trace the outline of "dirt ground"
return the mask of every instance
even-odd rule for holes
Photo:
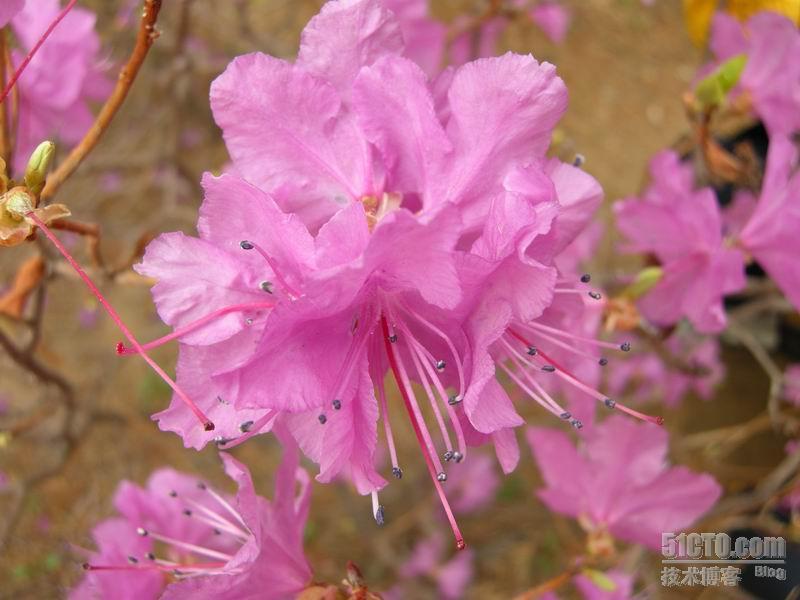
[[[92,300],[73,276],[55,280],[47,298],[43,341],[38,356],[46,365],[63,373],[75,389],[80,440],[57,472],[32,488],[21,503],[15,481],[60,463],[64,448],[57,435],[66,417],[55,390],[41,387],[0,354],[0,392],[9,404],[2,425],[37,414],[38,424],[22,435],[1,439],[0,466],[12,482],[0,499],[0,526],[7,530],[8,544],[0,550],[0,598],[41,599],[58,597],[83,574],[69,545],[90,546],[90,527],[111,513],[111,497],[120,478],[143,482],[154,468],[164,465],[199,474],[227,488],[213,447],[199,453],[184,449],[178,437],[160,432],[148,417],[168,403],[167,389],[139,360],[117,358],[113,348],[120,335],[103,315],[87,328],[79,316],[93,310]],[[128,101],[95,153],[57,197],[81,220],[102,224],[103,251],[112,263],[124,260],[142,233],[193,229],[200,197],[197,184],[203,170],[218,170],[227,158],[208,108],[208,84],[234,54],[260,49],[288,56],[295,51],[301,26],[316,9],[316,1],[164,1],[161,35]],[[560,133],[560,153],[586,155],[586,169],[600,180],[610,201],[631,194],[639,188],[649,156],[674,141],[686,128],[680,97],[703,56],[687,39],[678,0],[662,0],[647,8],[637,0],[571,0],[574,18],[566,43],[554,47],[532,25],[514,25],[501,42],[503,47],[555,63],[572,99]],[[372,519],[369,502],[344,485],[315,486],[306,548],[317,580],[339,581],[349,559],[360,565],[373,588],[386,589],[395,582],[394,568],[407,556],[414,542],[435,527],[447,533],[409,429],[399,424],[405,476],[382,495],[388,524],[379,530]],[[561,573],[582,537],[574,522],[551,514],[532,495],[539,477],[526,448],[519,469],[502,483],[494,506],[462,520],[463,531],[476,556],[476,577],[467,598],[480,599],[508,598]],[[734,423],[756,413],[766,394],[766,379],[737,351],[727,353],[732,375],[712,402],[687,401],[679,412],[666,413],[668,427],[677,433]],[[141,285],[103,285],[140,339],[152,339],[166,332],[155,316],[148,290]],[[278,452],[274,440],[263,436],[233,451],[251,467],[259,490],[266,495]],[[734,464],[697,464],[694,456],[679,457],[685,464],[710,469],[732,486],[742,469],[757,470],[780,450],[780,441],[767,438],[758,440],[759,449]],[[115,60],[123,57],[131,43],[132,33],[117,26],[118,11],[128,1],[86,0],[100,13],[100,28]],[[6,281],[32,249],[23,247],[0,252],[0,282]],[[176,348],[167,346],[152,354],[163,365],[173,368]],[[424,580],[415,588],[414,599],[436,598],[434,589]],[[11,336],[23,334],[19,326],[0,318],[0,328]],[[446,0],[436,9],[451,14],[465,3]],[[642,579],[657,582],[659,565],[655,558]],[[601,273],[616,264],[606,251],[596,270]],[[558,426],[531,409],[530,421]],[[658,597],[658,589],[650,586],[646,597]]]

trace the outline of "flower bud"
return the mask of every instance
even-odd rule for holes
[[[699,82],[695,88],[695,96],[701,107],[705,109],[717,106],[723,103],[729,93],[738,82],[747,61],[747,55],[742,54],[733,57],[722,64],[709,75]]]
[[[25,184],[31,191],[34,195],[38,196],[41,192],[44,186],[47,172],[55,152],[55,144],[50,141],[45,141],[40,143],[31,155],[27,165],[24,177]]]

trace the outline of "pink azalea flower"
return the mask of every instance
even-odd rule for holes
[[[470,445],[484,443],[490,434],[504,471],[509,473],[515,466],[520,455],[512,429],[522,422],[505,390],[494,377],[504,372],[518,390],[556,416],[568,421],[576,428],[584,427],[582,420],[560,406],[547,390],[557,380],[557,389],[566,390],[581,416],[591,420],[597,402],[654,423],[660,423],[661,419],[644,415],[607,397],[596,389],[600,366],[608,362],[597,353],[600,348],[630,350],[629,343],[616,344],[595,339],[600,316],[600,294],[589,286],[589,276],[566,275],[559,278],[551,265],[588,224],[602,198],[602,191],[595,180],[575,167],[551,161],[544,168],[553,186],[552,192],[540,186],[538,202],[520,202],[524,198],[535,198],[532,185],[514,187],[508,182],[503,212],[496,211],[497,200],[485,222],[485,233],[474,243],[470,256],[471,275],[484,282],[477,308],[471,316],[468,333],[473,350],[474,374],[464,402],[464,410],[470,421],[465,434]],[[480,260],[489,260],[491,275],[486,277],[481,270],[486,265]],[[496,242],[517,239],[516,246]],[[587,306],[581,298],[591,299]]]
[[[304,30],[298,60],[293,64],[256,53],[236,58],[212,86],[211,102],[239,176],[205,177],[206,197],[199,224],[200,239],[170,233],[151,244],[138,271],[159,280],[153,292],[161,317],[177,330],[144,348],[181,337],[178,378],[217,426],[213,435],[226,444],[225,422],[251,434],[269,425],[279,411],[308,456],[320,464],[320,482],[346,472],[361,493],[372,493],[376,519],[383,520],[376,492],[386,483],[373,467],[380,406],[395,477],[402,477],[388,420],[383,382],[387,367],[393,371],[436,487],[450,515],[440,483],[447,478],[440,456],[459,462],[467,452],[460,403],[475,427],[488,432],[522,421],[507,412],[496,417],[477,407],[477,397],[492,373],[485,346],[462,326],[483,288],[525,320],[539,315],[550,301],[557,274],[546,264],[579,230],[585,211],[600,201],[595,180],[544,156],[552,130],[566,107],[566,92],[553,67],[526,56],[509,55],[465,65],[432,87],[419,67],[402,56],[403,40],[393,15],[374,0],[343,0],[328,3]],[[183,433],[186,443],[198,447],[209,439],[180,403],[158,416],[162,427]],[[421,382],[441,436],[443,451],[438,451],[411,386],[411,379]],[[230,420],[213,414],[217,396],[234,407]],[[237,410],[261,410],[244,421]]]
[[[430,577],[436,583],[440,598],[447,600],[455,600],[463,597],[467,587],[474,577],[473,561],[474,557],[471,550],[462,551],[448,561],[444,560],[445,547],[443,538],[437,534],[418,543],[405,563],[400,566],[398,573],[404,580],[422,576]]]
[[[677,531],[689,526],[714,505],[721,493],[721,487],[708,474],[696,474],[683,467],[667,467],[668,432],[613,415],[585,435],[585,442],[576,449],[565,433],[541,428],[529,428],[528,440],[546,485],[537,495],[553,511],[576,518],[591,531],[606,531],[618,539],[644,545],[656,551],[661,547],[661,531]]]
[[[68,144],[78,143],[94,120],[88,103],[103,100],[110,92],[112,84],[104,75],[98,56],[100,41],[95,29],[96,14],[86,9],[75,7],[67,15],[42,46],[27,66],[17,84],[20,96],[18,135],[14,158],[14,172],[21,174],[24,170],[31,152],[40,142],[53,136]],[[22,51],[12,52],[13,64],[18,65],[27,51],[31,49],[61,10],[60,0],[37,0],[29,3],[12,19],[11,24]]]
[[[11,20],[11,19],[23,9],[26,0],[5,0],[0,6],[0,28],[5,27]]]
[[[617,202],[614,207],[618,227],[629,241],[628,251],[654,254],[663,269],[663,276],[657,285],[640,300],[639,307],[648,319],[660,326],[671,326],[685,316],[699,332],[712,333],[720,331],[726,324],[722,297],[743,288],[745,283],[742,254],[730,248],[723,241],[721,216],[713,191],[709,188],[695,190],[690,180],[690,166],[681,164],[676,153],[666,151],[655,157],[651,163],[652,183],[641,199],[633,198]]]
[[[770,141],[765,174],[759,199],[749,219],[738,235],[738,243],[767,273],[794,306],[800,310],[800,265],[797,260],[800,250],[800,207],[797,199],[800,195],[800,172],[797,168],[798,151],[792,141],[782,136],[773,135]]]
[[[276,477],[275,492],[272,502],[256,496],[248,469],[227,454],[222,455],[226,472],[239,486],[234,499],[189,476],[169,469],[162,469],[152,474],[146,489],[124,481],[117,490],[114,504],[122,517],[103,521],[92,534],[99,549],[86,562],[87,576],[70,594],[71,599],[96,598],[242,598],[256,594],[261,598],[281,599],[297,593],[310,581],[311,572],[302,550],[302,537],[310,501],[310,489],[307,474],[298,467],[298,452],[289,444]],[[173,583],[168,582],[167,575],[172,575]]]
[[[783,389],[783,397],[789,402],[797,406],[800,406],[800,364],[796,364],[788,366],[784,372]]]
[[[741,54],[747,55],[747,62],[736,89],[751,96],[754,110],[764,123],[770,134],[790,134],[800,129],[800,32],[791,20],[777,13],[765,11],[755,14],[743,25],[735,17],[721,12],[714,16],[711,30],[710,47],[719,63]]]

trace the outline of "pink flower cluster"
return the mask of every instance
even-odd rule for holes
[[[651,163],[652,182],[641,198],[632,198],[618,202],[614,207],[618,226],[628,240],[626,251],[651,254],[663,269],[661,280],[640,300],[639,307],[649,320],[660,326],[671,326],[686,317],[700,333],[717,333],[727,325],[723,303],[725,296],[744,289],[745,283],[745,263],[754,260],[758,262],[795,307],[800,307],[800,266],[795,259],[800,251],[800,238],[795,234],[800,228],[800,205],[795,201],[800,193],[800,173],[797,168],[797,149],[788,137],[777,134],[771,137],[763,185],[758,199],[744,191],[738,193],[726,219],[711,188],[694,189],[691,165],[683,163],[674,152],[666,151],[654,157]]]
[[[598,349],[630,349],[574,330],[587,306],[601,298],[584,276],[558,270],[558,260],[591,219],[603,195],[597,182],[578,168],[545,156],[553,129],[567,107],[566,89],[551,65],[514,53],[472,62],[431,79],[405,55],[402,28],[391,12],[375,0],[341,0],[328,2],[304,30],[294,64],[257,53],[237,57],[211,87],[211,106],[233,161],[228,174],[206,177],[197,238],[178,233],[166,234],[150,244],[138,272],[158,280],[153,292],[160,316],[176,330],[143,348],[179,338],[178,383],[215,428],[202,427],[180,396],[156,418],[161,428],[182,434],[186,445],[198,448],[211,441],[228,448],[282,421],[320,470],[317,479],[325,483],[344,473],[362,494],[372,494],[376,520],[383,521],[377,493],[387,482],[375,467],[378,420],[382,419],[395,478],[403,476],[388,416],[384,376],[393,373],[423,455],[460,544],[461,537],[441,485],[447,481],[446,463],[463,461],[469,445],[493,443],[505,472],[513,470],[520,456],[513,430],[524,422],[496,376],[505,372],[525,396],[580,429],[582,422],[558,404],[541,382],[553,380],[603,404],[657,422],[606,397],[566,366],[576,360],[605,364]],[[423,402],[434,417],[430,426],[424,415]],[[425,390],[420,402],[411,382]]]
[[[235,498],[220,492],[191,476],[166,468],[152,474],[145,489],[124,480],[115,493],[114,505],[120,516],[103,521],[92,530],[97,551],[87,551],[86,577],[69,595],[72,600],[111,598],[145,600],[151,598],[239,599],[256,595],[261,598],[278,600],[295,595],[311,581],[311,571],[303,552],[302,541],[310,500],[309,476],[298,465],[299,453],[288,442],[276,477],[274,497],[270,502],[256,495],[249,472],[246,467],[225,453],[221,454],[226,474],[239,486]]]
[[[320,483],[345,478],[371,499],[374,518],[382,526],[386,515],[377,495],[392,478],[403,478],[385,382],[390,372],[459,549],[466,546],[454,514],[483,508],[493,497],[498,475],[484,454],[466,460],[469,448],[491,444],[504,473],[512,472],[521,457],[515,430],[524,424],[519,404],[532,402],[586,436],[576,449],[565,432],[530,428],[527,437],[547,485],[538,495],[550,509],[579,519],[586,530],[658,549],[657,532],[688,526],[714,503],[722,490],[709,476],[666,466],[667,436],[660,419],[639,412],[600,392],[605,351],[631,351],[629,341],[598,339],[605,301],[578,266],[592,251],[600,235],[592,220],[604,194],[598,183],[578,166],[547,156],[553,132],[567,107],[567,91],[554,66],[517,53],[469,61],[474,40],[457,38],[449,44],[444,26],[430,19],[424,0],[330,0],[303,30],[298,54],[293,63],[256,52],[235,58],[210,87],[211,108],[232,160],[224,175],[205,174],[196,237],[177,232],[161,235],[149,245],[136,271],[156,281],[152,293],[159,315],[174,331],[141,345],[102,299],[132,346],[118,345],[120,355],[140,354],[176,392],[169,408],[153,416],[161,429],[179,434],[188,448],[231,448],[261,433],[276,432],[286,449],[271,503],[256,495],[247,469],[223,452],[224,469],[240,488],[234,498],[172,470],[157,471],[144,489],[123,481],[114,500],[120,516],[103,522],[92,532],[98,550],[87,552],[86,575],[71,597],[207,598],[284,597],[299,592],[312,578],[301,543],[309,504],[309,477],[299,466],[298,446],[317,466]],[[740,196],[736,210],[723,215],[710,189],[696,189],[689,169],[674,153],[661,153],[652,163],[653,182],[640,199],[627,199],[614,207],[630,251],[650,255],[662,268],[662,278],[638,303],[650,322],[667,327],[686,317],[700,333],[718,332],[725,324],[724,297],[745,287],[744,263],[757,260],[794,304],[800,306],[800,271],[796,264],[798,225],[796,151],[788,134],[762,115],[773,135],[760,198]],[[20,80],[20,124],[15,169],[21,169],[35,143],[56,132],[66,142],[77,141],[92,120],[88,104],[109,91],[98,66],[93,14],[76,8],[32,61]],[[676,375],[644,354],[606,379],[610,390],[622,394],[636,374],[649,376],[670,405],[691,388],[706,394],[720,376],[715,344],[672,337],[670,350],[696,359],[711,371],[705,380]],[[473,573],[470,551],[449,560],[437,532],[416,547],[400,575],[433,577],[443,598],[460,598]],[[59,1],[7,2],[0,10],[0,25],[10,21],[22,48],[31,49],[59,11]],[[556,2],[516,2],[555,39],[563,38],[569,16]],[[180,343],[176,381],[172,381],[145,353],[171,340]],[[506,20],[498,16],[478,31],[479,55],[489,55]],[[770,114],[797,89],[780,85],[752,105]],[[99,292],[57,239],[34,214],[32,218],[98,296]],[[378,459],[380,427],[392,466],[384,472]],[[594,422],[597,405],[644,421],[614,416]],[[764,89],[745,69],[741,94]],[[632,578],[614,573],[622,595],[631,590]],[[759,45],[753,36],[742,41],[757,63]],[[440,71],[446,45],[456,66]],[[581,575],[574,583],[590,595],[593,583]]]

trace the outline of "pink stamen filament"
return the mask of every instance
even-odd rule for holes
[[[66,16],[75,5],[78,0],[70,0],[66,6],[61,11],[51,23],[33,47],[25,57],[10,79],[0,95],[0,105],[5,100],[28,65],[44,43],[58,25]]]
[[[211,510],[202,504],[191,498],[186,498],[182,497],[181,501],[191,506],[196,510],[205,514],[192,513],[192,518],[205,522],[213,527],[231,534],[245,541],[251,536],[249,534],[221,515]]]
[[[444,472],[444,470],[437,451],[417,401],[403,360],[399,351],[394,355],[401,381],[407,392],[409,403],[414,412],[416,421],[419,426],[426,444],[427,450],[431,456],[438,474]],[[394,348],[398,348],[395,343]]]
[[[291,286],[281,274],[274,261],[270,255],[257,244],[251,240],[247,240],[247,243],[251,245],[265,260],[273,272],[275,278],[281,287],[293,298],[299,298],[302,294]]]
[[[459,396],[463,398],[465,387],[465,381],[461,358],[455,347],[455,345],[449,337],[442,331],[434,325],[418,314],[404,306],[399,307],[406,312],[412,319],[418,321],[443,340],[448,347],[456,364],[459,381]]]
[[[224,509],[240,523],[246,532],[251,533],[249,528],[238,511],[223,497],[213,489],[209,487],[206,490],[208,494],[212,496]]]
[[[126,565],[95,565],[87,563],[83,567],[89,571],[119,571],[142,570],[155,570],[170,573],[176,570],[183,572],[196,572],[201,573],[208,569],[219,569],[225,567],[226,562],[197,563],[189,565],[158,560],[154,562],[144,562],[140,564]]]
[[[149,350],[184,336],[229,313],[240,312],[251,310],[260,310],[274,307],[276,303],[268,302],[259,302],[233,305],[222,308],[204,316],[199,319],[184,326],[177,328],[171,333],[155,340],[141,345],[141,349]],[[120,343],[117,347],[117,353],[121,355],[129,355],[138,353],[136,349],[130,349],[125,347]]]
[[[211,431],[215,427],[213,423],[163,369],[149,357],[115,310],[105,298],[94,283],[78,264],[56,236],[52,232],[32,211],[25,216],[32,220],[53,244],[79,276],[91,292],[101,304],[123,334],[151,368],[166,382],[202,423],[206,431]]]
[[[270,409],[264,415],[254,422],[249,431],[238,437],[232,440],[226,440],[223,445],[226,451],[245,442],[262,431],[277,415],[278,411]]]
[[[582,336],[575,335],[540,323],[533,322],[523,326],[523,329],[530,329],[546,331],[554,335],[560,336],[567,339],[580,342],[599,347],[615,350],[620,350],[620,345]]]
[[[409,397],[411,391],[401,377],[398,361],[396,359],[395,350],[388,338],[390,334],[386,317],[382,315],[381,322],[385,347],[390,365],[402,397],[413,428],[427,465],[432,480],[446,514],[456,540],[458,550],[464,549],[466,545],[443,489],[437,478],[437,474],[430,454],[427,450],[423,436]]]
[[[413,344],[407,344],[410,350],[410,354],[419,379],[421,381],[430,405],[433,411],[443,439],[447,451],[451,453],[453,449],[449,432],[446,426],[434,394],[430,385],[428,378],[424,372],[417,353],[413,348]]]
[[[535,387],[537,391],[534,392],[518,379],[518,376],[509,369],[501,362],[500,365],[513,380],[529,395],[540,404],[554,414],[559,417],[566,411],[546,393],[542,393],[544,390],[525,368],[524,364],[530,365],[525,356],[521,355],[506,339],[500,338],[506,348],[512,361],[520,374],[525,378],[525,380]]]
[[[450,405],[447,393],[433,368],[434,360],[432,356],[409,332],[407,332],[413,348],[417,353],[430,379],[433,383],[446,410],[452,426],[455,431],[458,445],[462,458],[466,458],[466,444],[460,421],[455,411],[454,407]]]
[[[537,348],[537,352],[534,358],[537,358],[545,363],[553,366],[560,371],[567,373],[569,372],[562,367],[557,362],[552,359],[540,349]],[[509,329],[508,333],[526,346],[525,348],[535,347],[527,339],[523,337],[513,329]]]
[[[382,378],[375,367],[371,366],[372,374],[372,379],[375,383],[378,391],[378,397],[380,409],[382,414],[385,434],[394,473],[401,473],[398,461],[397,454],[392,432],[385,390]]]
[[[537,355],[531,358],[540,360],[546,364],[550,364],[556,367],[555,374],[583,391],[595,399],[605,402],[608,397],[596,390],[588,386],[582,382],[547,356],[544,352],[539,351]],[[632,409],[618,402],[615,402],[610,408],[616,408],[623,412],[640,419],[658,425],[663,425],[663,417],[657,416],[651,416]],[[509,329],[509,333],[528,347],[532,344],[513,330]]]
[[[229,561],[234,557],[232,555],[194,544],[152,532],[148,530],[148,536],[155,540],[160,541],[175,548],[185,550],[197,554],[224,561]]]
[[[596,361],[599,358],[590,354],[589,353],[574,347],[562,341],[555,337],[543,332],[535,332],[536,337],[540,337],[547,340],[551,343],[581,357]]]
[[[500,363],[500,367],[522,390],[547,411],[558,417],[565,411],[560,411],[552,406],[542,398],[535,393],[521,380],[517,376],[514,372],[504,364]],[[525,372],[522,369],[521,372]]]

